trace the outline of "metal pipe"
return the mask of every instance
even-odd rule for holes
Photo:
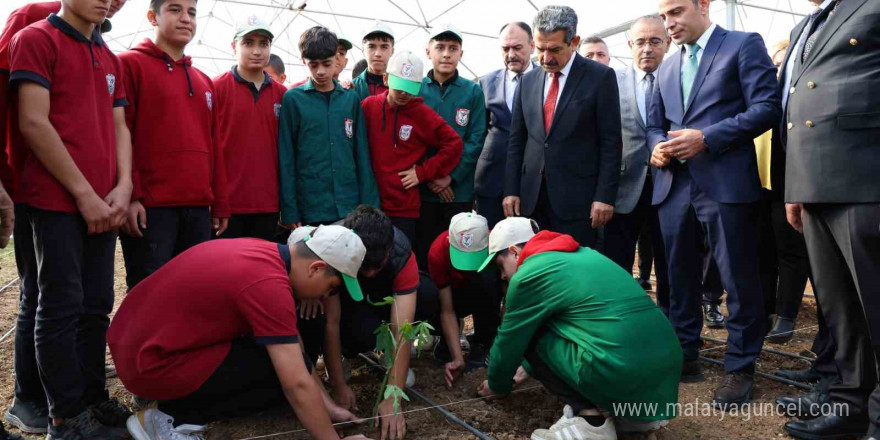
[[[726,25],[727,29],[732,30],[736,30],[736,8],[737,0],[725,0],[726,6]]]
[[[762,351],[777,355],[789,357],[808,362],[814,362],[815,359],[797,354],[764,347]],[[721,339],[705,336],[700,338],[707,341],[726,344],[726,341]]]
[[[809,391],[813,391],[813,387],[799,382],[794,381],[778,376],[771,374],[756,371],[755,374],[762,377],[773,380],[802,389]],[[713,359],[701,356],[699,359],[705,362],[717,365],[723,366],[723,362],[718,360]]]
[[[5,291],[14,284],[19,281],[19,278],[17,277],[5,285],[1,288],[0,289],[0,293],[4,292]]]
[[[442,408],[425,396],[410,387],[405,387],[406,392],[410,393],[426,403],[434,409],[438,411],[451,421],[461,426],[477,437],[481,440],[493,440],[492,438],[487,436],[482,432],[462,420],[458,418],[450,412]],[[358,355],[372,366],[385,371],[385,368],[381,366],[367,356],[362,353]]]

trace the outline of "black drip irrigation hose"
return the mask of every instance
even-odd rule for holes
[[[438,405],[428,398],[410,387],[405,387],[405,391],[413,395],[423,401],[442,414],[449,420],[461,426],[477,437],[482,440],[495,440],[485,434],[457,417],[450,412],[438,406]],[[385,371],[385,368],[381,366],[364,354],[359,354],[359,356],[372,366]]]
[[[790,380],[776,375],[756,371],[755,374],[762,377],[796,387],[802,389],[809,391],[813,390],[812,386],[799,382]],[[699,360],[709,363],[723,366],[723,362],[718,360],[700,356]]]
[[[762,351],[773,354],[792,358],[801,360],[813,363],[815,359],[797,354],[764,347]],[[724,340],[712,337],[702,336],[701,338],[706,341],[720,343],[725,344],[728,343]]]

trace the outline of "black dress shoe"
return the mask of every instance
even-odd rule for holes
[[[680,380],[681,383],[694,383],[703,381],[705,378],[702,367],[699,359],[691,360],[685,359],[682,364],[682,368]]]
[[[798,370],[780,370],[772,374],[780,377],[794,381],[800,382],[811,383],[818,382],[823,377],[811,367],[806,369]]]
[[[754,373],[745,369],[725,374],[720,386],[715,392],[713,398],[713,404],[720,409],[725,410],[748,403],[752,398],[752,392],[754,380]]]
[[[724,328],[725,321],[725,317],[721,312],[720,305],[710,304],[703,304],[703,311],[705,323],[707,327],[715,329]]]
[[[789,341],[792,339],[795,323],[792,319],[780,316],[777,316],[772,328],[768,334],[766,340],[773,343],[784,343]]]
[[[842,416],[835,414],[830,414],[807,420],[796,420],[787,422],[784,426],[784,431],[794,438],[808,440],[829,440],[846,439],[856,437],[860,437],[866,435],[869,425],[868,419],[863,416]]]
[[[822,405],[827,404],[830,400],[828,394],[816,392],[802,394],[795,396],[783,396],[776,399],[776,402],[779,407],[780,411],[791,417],[797,417],[803,420],[817,417],[821,415]]]
[[[650,281],[642,278],[636,277],[636,279],[640,286],[646,291],[651,291],[653,287],[652,286]]]

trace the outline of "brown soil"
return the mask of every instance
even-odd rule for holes
[[[415,388],[439,405],[451,404],[444,408],[491,437],[504,440],[527,439],[534,429],[547,427],[559,418],[562,406],[533,380],[505,399],[496,401],[474,400],[476,388],[485,377],[485,369],[469,373],[457,381],[454,391],[448,391],[443,382],[441,369],[432,365],[429,353],[423,353],[422,358],[412,361],[417,380]],[[620,438],[669,440],[678,439],[770,439],[789,438],[781,430],[786,418],[756,411],[758,415],[734,417],[727,414],[685,414],[671,421],[667,427],[648,435]],[[209,426],[208,440],[264,438],[277,439],[304,439],[308,437],[289,409],[281,408],[258,415],[215,423]],[[404,405],[404,411],[423,410],[406,413],[409,439],[470,439],[477,438],[412,396],[412,401]],[[796,332],[792,341],[780,346],[768,343],[768,347],[795,353],[808,353],[815,331],[815,305],[812,297],[806,297],[796,326],[806,330]],[[680,403],[710,403],[713,391],[719,386],[723,371],[720,366],[706,365],[706,382],[680,385]],[[14,392],[13,333],[0,343],[0,410],[5,410],[12,402]],[[368,416],[380,380],[363,369],[357,369],[351,383],[359,398],[359,415]],[[13,327],[17,311],[18,287],[14,285],[0,293],[0,337]],[[796,388],[758,377],[755,384],[755,403],[771,403],[778,395],[799,393]],[[803,361],[764,353],[756,366],[759,371],[769,372],[784,368],[802,368],[807,365]],[[0,251],[0,288],[17,277],[11,247]],[[121,252],[117,249],[116,293],[118,306],[125,289]],[[107,380],[112,394],[126,404],[130,403],[130,395],[115,377]],[[704,346],[704,356],[721,359],[724,349],[711,349],[719,344],[709,343]],[[378,437],[377,430],[363,426],[345,430],[346,434],[362,433]],[[726,331],[705,329],[704,335],[725,339]]]

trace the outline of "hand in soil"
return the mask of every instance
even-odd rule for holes
[[[343,408],[356,411],[358,410],[356,396],[352,389],[347,384],[343,384],[338,387],[334,387],[333,394],[334,401]]]
[[[332,422],[336,423],[349,422],[353,423],[358,424],[362,423],[362,420],[354,414],[348,410],[339,406],[335,406],[329,410],[329,415]]]
[[[459,359],[460,360],[454,360],[445,364],[445,378],[447,386],[450,391],[453,389],[453,384],[455,380],[459,378],[465,369],[465,365],[464,361]]]
[[[496,394],[489,386],[488,380],[484,380],[480,385],[477,390],[477,394],[481,397],[500,397],[503,395]]]
[[[531,377],[528,374],[521,365],[517,370],[513,379],[514,381],[514,390],[518,387],[523,383]]]
[[[394,415],[393,399],[386,399],[379,405],[380,429],[380,440],[395,440],[404,439],[406,434],[406,424],[403,414],[399,413]]]

